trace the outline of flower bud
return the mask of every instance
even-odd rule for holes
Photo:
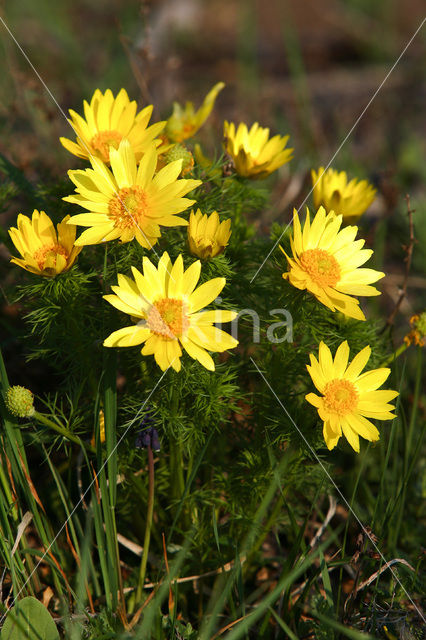
[[[410,324],[412,328],[410,332],[405,336],[404,340],[408,347],[413,343],[418,346],[422,347],[425,345],[426,331],[426,310],[421,313],[415,315],[410,318]]]

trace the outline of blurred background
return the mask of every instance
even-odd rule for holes
[[[259,123],[277,133],[290,135],[290,145],[295,148],[294,159],[264,185],[271,191],[271,206],[255,220],[260,233],[268,233],[273,221],[288,222],[293,206],[299,206],[310,193],[310,169],[329,162],[340,147],[331,166],[348,171],[350,177],[368,178],[379,189],[376,201],[362,220],[363,234],[375,249],[375,266],[387,270],[380,302],[390,312],[403,282],[403,245],[408,243],[408,225],[404,195],[410,193],[417,237],[407,296],[401,308],[404,318],[399,320],[401,337],[409,330],[408,317],[419,310],[425,291],[426,203],[425,26],[420,30],[343,146],[339,147],[426,16],[424,0],[224,0],[60,0],[17,0],[2,3],[1,16],[66,114],[70,107],[81,113],[83,99],[90,99],[95,88],[118,90],[122,87],[143,106],[154,103],[154,120],[170,116],[173,101],[191,100],[198,106],[209,89],[221,79],[226,83],[209,120],[197,136],[208,154],[220,147],[224,119]],[[5,28],[0,24],[1,43],[0,106],[0,152],[34,184],[66,177],[64,172],[80,163],[59,144],[59,135],[73,137],[64,117]],[[17,278],[17,269],[9,269],[10,248],[4,229],[15,223],[17,211],[31,214],[33,207],[17,189],[0,215],[3,243],[0,248],[0,272],[2,279]]]
[[[222,118],[256,120],[277,131],[290,133],[299,165],[330,159],[426,15],[423,0],[267,0],[154,0],[150,1],[124,0],[61,0],[20,0],[3,4],[2,17],[65,112],[71,107],[80,112],[83,98],[90,98],[95,88],[118,90],[123,87],[143,104],[154,102],[158,118],[169,115],[172,101],[190,99],[197,103],[214,83],[222,79],[228,86],[218,100],[213,126],[215,138],[220,137]],[[391,170],[405,173],[426,172],[424,160],[426,122],[424,115],[426,80],[424,73],[426,27],[420,30],[340,153],[335,164],[357,163],[371,171]],[[1,148],[17,163],[36,174],[43,165],[60,168],[74,163],[57,142],[57,136],[70,134],[66,122],[2,24],[1,125]]]

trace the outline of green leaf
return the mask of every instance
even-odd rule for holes
[[[8,613],[0,635],[1,640],[59,640],[59,634],[53,619],[44,605],[34,597],[30,596],[24,598],[15,605]]]

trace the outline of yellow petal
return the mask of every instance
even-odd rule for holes
[[[188,301],[191,313],[193,313],[208,305],[219,295],[226,283],[225,278],[215,278],[205,283],[200,286],[188,297]]]
[[[370,357],[371,353],[371,348],[368,346],[366,346],[357,354],[347,368],[344,374],[344,378],[350,381],[355,381],[358,377],[366,365]]]
[[[338,378],[342,378],[346,369],[348,361],[349,355],[349,346],[347,341],[340,344],[335,354],[334,361],[334,375]]]
[[[181,339],[181,343],[184,348],[190,356],[194,359],[198,361],[206,368],[211,371],[215,370],[214,362],[210,355],[202,348],[197,345],[188,338],[186,337]]]
[[[371,391],[378,389],[386,380],[390,373],[390,368],[381,368],[366,372],[358,377],[355,381],[356,387],[360,392]]]
[[[360,415],[347,415],[346,418],[347,422],[356,433],[365,439],[369,441],[378,441],[380,436],[379,432],[375,426],[367,419]]]
[[[329,450],[332,450],[336,445],[340,437],[340,436],[335,434],[331,428],[328,422],[324,422],[323,430],[323,434],[326,445]]]
[[[130,327],[125,327],[114,332],[104,340],[104,347],[131,347],[143,343],[149,337],[151,333],[149,329],[135,325]]]
[[[358,434],[354,431],[346,419],[342,418],[341,423],[343,433],[349,443],[354,450],[358,453],[360,452],[359,438]]]

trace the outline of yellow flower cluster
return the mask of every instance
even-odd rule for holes
[[[296,288],[307,291],[333,312],[338,311],[351,319],[366,320],[356,296],[376,296],[380,293],[372,284],[384,277],[384,273],[361,266],[371,257],[373,251],[363,248],[365,241],[357,238],[358,226],[347,226],[342,229],[343,217],[320,206],[312,221],[308,208],[305,221],[302,229],[297,210],[293,216],[293,232],[290,237],[291,257],[280,247],[287,259],[288,270],[283,274],[283,278]],[[322,396],[309,393],[305,399],[316,407],[323,424],[323,435],[328,448],[333,449],[343,434],[355,451],[359,452],[359,436],[371,441],[379,440],[379,432],[367,418],[386,420],[396,417],[390,412],[395,408],[387,403],[398,395],[395,391],[377,391],[389,375],[390,369],[377,369],[360,375],[371,354],[371,349],[367,345],[348,366],[349,346],[346,341],[339,346],[333,359],[329,347],[321,342],[319,348],[319,360],[311,353],[311,364],[307,368],[314,384]]]
[[[180,178],[183,173],[190,173],[193,165],[190,152],[175,144],[192,136],[202,125],[212,111],[216,97],[225,85],[219,82],[209,93],[197,113],[189,102],[183,110],[176,102],[170,120],[148,125],[154,106],[149,105],[137,113],[137,103],[130,100],[124,88],[115,97],[109,89],[104,93],[97,89],[90,102],[84,101],[84,118],[71,109],[69,122],[76,135],[76,141],[60,138],[62,145],[77,157],[90,160],[91,168],[69,171],[68,175],[75,186],[75,193],[63,199],[67,202],[79,205],[85,212],[64,218],[55,229],[52,220],[43,212],[34,211],[32,218],[19,214],[16,228],[9,229],[10,236],[22,258],[11,258],[14,263],[35,274],[52,277],[69,270],[84,246],[116,240],[125,243],[135,240],[146,249],[152,249],[160,237],[162,227],[188,226],[188,221],[178,215],[194,204],[196,200],[185,197],[201,185],[201,180]],[[208,369],[215,370],[214,362],[209,352],[222,352],[237,345],[237,340],[213,324],[231,321],[237,313],[223,310],[203,311],[218,295],[226,283],[225,278],[215,278],[196,288],[202,264],[197,260],[184,272],[182,255],[172,264],[168,255],[164,252],[156,268],[147,257],[143,262],[143,274],[133,267],[134,281],[119,273],[117,287],[113,287],[114,295],[105,296],[106,300],[138,321],[135,325],[115,332],[104,341],[105,346],[130,346],[143,343],[142,355],[153,355],[163,371],[172,366],[178,372],[181,367],[182,349]],[[217,211],[208,217],[199,211],[191,214],[188,229],[188,240],[191,253],[206,259],[215,257],[226,248],[230,235],[231,220],[220,222]],[[76,240],[76,231],[78,226],[86,228]]]
[[[8,232],[21,257],[11,260],[31,273],[53,277],[72,268],[82,247],[117,240],[124,244],[135,240],[145,249],[153,249],[166,227],[187,226],[189,253],[203,260],[213,259],[224,251],[231,237],[231,219],[221,220],[217,210],[209,214],[192,210],[188,221],[180,215],[195,204],[192,194],[202,184],[201,180],[183,177],[192,173],[194,162],[192,154],[182,143],[196,133],[207,119],[224,84],[220,81],[210,91],[198,111],[189,101],[184,108],[175,103],[169,120],[148,125],[154,108],[150,104],[140,111],[123,88],[115,97],[109,88],[104,94],[97,88],[90,102],[83,101],[84,117],[70,109],[70,123],[77,140],[60,139],[63,146],[76,156],[90,161],[91,167],[67,172],[76,191],[63,200],[81,207],[85,212],[67,216],[55,227],[46,213],[35,210],[30,218],[19,213],[16,227]],[[225,287],[225,277],[214,278],[198,286],[202,264],[198,259],[185,270],[182,254],[173,263],[165,251],[155,266],[147,256],[143,258],[142,271],[132,266],[132,278],[118,273],[118,283],[104,299],[131,318],[132,324],[115,331],[104,340],[104,347],[131,347],[142,344],[142,356],[153,355],[160,369],[180,371],[182,350],[209,370],[216,369],[210,352],[222,352],[237,346],[237,340],[215,325],[233,321],[237,312],[220,309],[206,310]],[[358,226],[342,226],[357,220],[373,201],[376,191],[367,181],[348,180],[346,173],[320,167],[317,171],[312,170],[313,195],[316,212],[312,219],[308,208],[303,226],[295,210],[289,250],[284,253],[287,263],[283,278],[295,288],[307,291],[331,311],[358,320],[366,320],[356,296],[376,296],[380,293],[373,285],[385,274],[363,266],[373,253],[358,236]],[[323,423],[323,434],[328,449],[334,448],[343,433],[355,451],[359,451],[359,436],[371,441],[379,440],[379,432],[368,418],[386,420],[394,418],[392,400],[398,395],[396,391],[377,390],[389,376],[389,368],[362,372],[372,352],[368,345],[349,362],[349,345],[344,341],[337,349],[334,359],[328,346],[320,342],[318,358],[312,353],[307,370],[320,395],[308,393],[305,399],[316,408]],[[240,178],[263,179],[290,161],[293,149],[287,147],[288,136],[273,136],[256,122],[250,128],[225,121],[223,147]],[[422,343],[425,329],[416,315],[415,332],[406,340]],[[194,154],[203,170],[207,170],[210,163],[198,147]],[[76,238],[77,227],[85,230]]]

